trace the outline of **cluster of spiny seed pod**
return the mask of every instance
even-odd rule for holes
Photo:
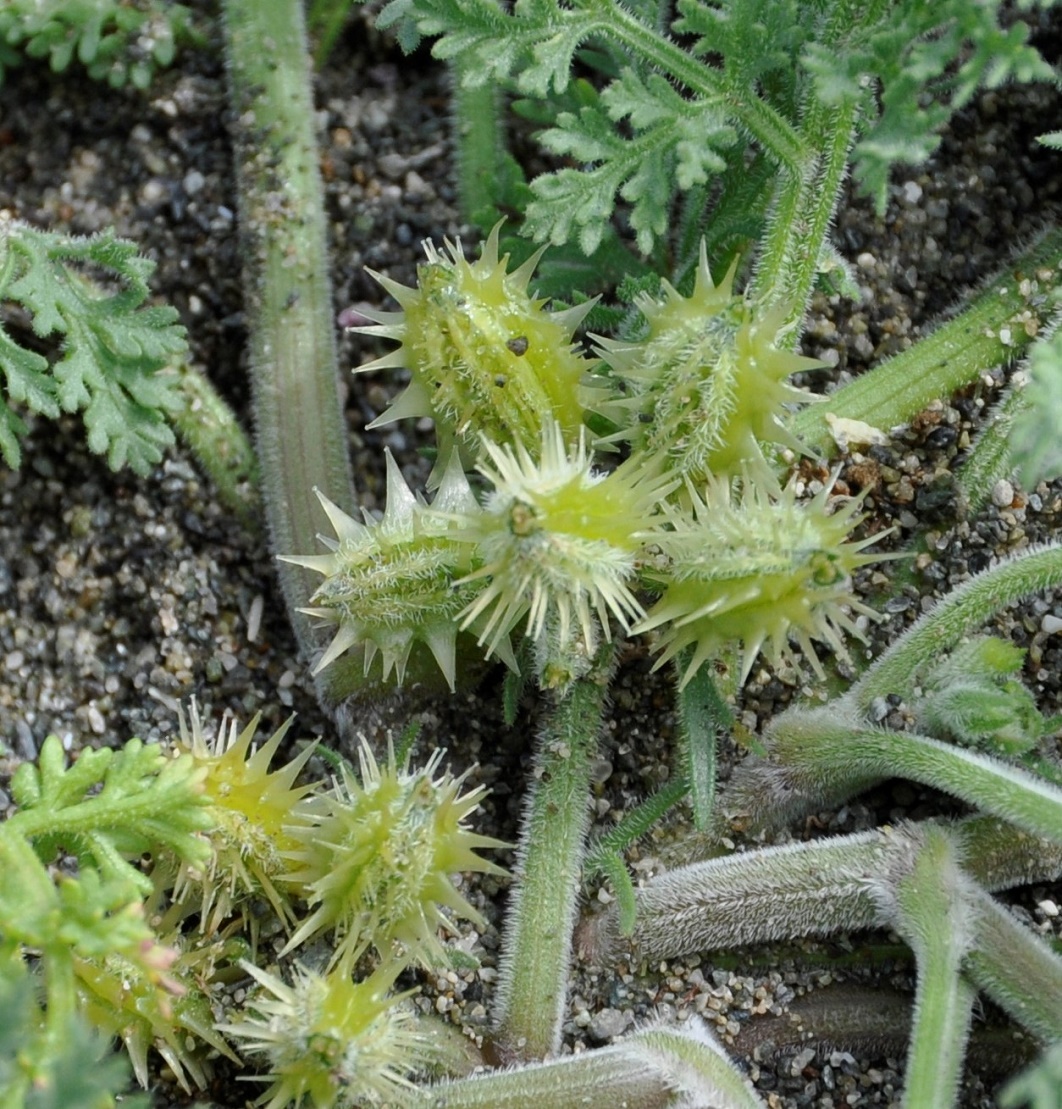
[[[873,615],[852,594],[851,573],[873,559],[849,534],[860,522],[856,500],[837,505],[828,486],[807,500],[779,481],[783,452],[800,450],[785,424],[786,405],[809,398],[788,379],[815,364],[775,342],[785,307],[752,303],[733,291],[735,267],[716,285],[703,250],[689,296],[663,282],[661,295],[637,298],[643,324],[640,338],[596,339],[597,358],[583,353],[573,336],[589,305],[552,312],[529,290],[538,254],[510,273],[495,227],[476,262],[468,263],[459,242],[428,250],[414,289],[377,277],[403,311],[374,314],[377,324],[357,330],[401,344],[360,370],[406,367],[411,383],[377,424],[414,416],[434,419],[440,456],[429,481],[434,500],[414,495],[389,457],[387,506],[382,518],[357,521],[325,501],[336,538],[322,538],[330,553],[291,558],[325,576],[306,611],[337,628],[320,668],[355,645],[364,652],[366,673],[379,654],[384,675],[403,675],[416,642],[427,645],[453,688],[458,635],[470,631],[484,650],[515,666],[513,639],[523,633],[532,643],[540,683],[560,685],[584,671],[603,636],[652,631],[660,662],[684,653],[683,681],[720,649],[743,647],[742,679],[761,652],[774,663],[791,659],[790,637],[820,674],[812,640],[823,641],[844,657],[844,634],[859,634],[856,617]],[[588,429],[614,425],[595,440]]]
[[[486,787],[465,788],[468,772],[457,777],[442,768],[444,753],[436,750],[419,770],[391,751],[380,761],[362,745],[357,772],[345,763],[330,784],[296,782],[316,748],[312,743],[285,765],[271,768],[291,721],[257,747],[258,716],[243,730],[223,723],[214,741],[208,741],[194,703],[173,753],[190,762],[209,821],[201,834],[211,848],[204,866],[161,855],[151,875],[158,899],[164,894],[173,902],[163,920],[174,929],[166,938],[168,995],[126,960],[81,968],[78,988],[96,1023],[124,1039],[145,1085],[147,1046],[155,1044],[183,1083],[185,1071],[202,1087],[207,1083],[194,1037],[236,1062],[234,1051],[266,1061],[268,1088],[256,1104],[278,1109],[294,1104],[334,1109],[402,1104],[410,1086],[410,1072],[437,1059],[441,1048],[419,1027],[405,993],[393,991],[397,977],[410,966],[443,967],[448,959],[438,929],[454,931],[456,919],[485,923],[454,883],[456,872],[506,873],[478,852],[507,845],[473,831],[468,822],[483,801]],[[231,961],[230,944],[248,953],[256,947],[263,898],[271,904],[288,935],[277,974],[240,961],[257,985],[231,1021],[215,1030],[204,988],[216,964]],[[320,969],[287,962],[321,939],[331,945],[331,959]],[[252,942],[248,944],[237,935],[238,923]]]

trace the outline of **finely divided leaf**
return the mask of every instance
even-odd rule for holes
[[[51,418],[60,411],[83,411],[91,450],[106,454],[113,470],[128,464],[139,474],[148,474],[174,439],[165,414],[181,406],[175,376],[161,372],[187,348],[175,310],[167,307],[144,307],[153,262],[137,255],[136,245],[116,238],[112,231],[89,237],[71,236],[14,224],[0,232],[0,301],[14,301],[31,314],[33,332],[40,338],[63,336],[63,346],[53,366],[38,352],[25,350],[0,325],[0,372],[9,398]],[[19,439],[25,430],[23,423],[0,398],[0,452],[11,467],[20,463]]]
[[[556,125],[538,134],[540,141],[552,152],[577,158],[585,167],[580,170],[567,168],[537,177],[530,187],[536,199],[528,206],[526,228],[536,239],[561,244],[577,233],[581,248],[589,254],[598,246],[618,198],[630,205],[630,220],[640,250],[647,254],[668,229],[675,188],[684,191],[707,181],[709,175],[726,168],[721,153],[736,141],[736,134],[712,99],[686,100],[662,78],[652,75],[646,79],[627,69],[602,92],[599,102],[557,116]],[[628,123],[633,134],[626,138],[615,124]]]
[[[1029,27],[1019,22],[1004,30],[999,24],[999,0],[973,4],[965,0],[940,0],[930,5],[921,0],[908,0],[888,7],[874,20],[847,28],[837,42],[824,40],[806,46],[801,61],[813,78],[816,94],[828,104],[857,95],[873,80],[877,85],[879,114],[854,152],[854,173],[865,193],[873,197],[880,212],[886,203],[889,168],[896,163],[915,164],[924,160],[940,142],[937,132],[952,113],[967,103],[979,87],[996,87],[1008,80],[1054,80],[1054,70],[1028,42]]]
[[[27,838],[43,861],[49,863],[62,851],[77,857],[81,865],[97,868],[104,879],[128,884],[145,893],[152,887],[143,874],[126,861],[166,847],[188,861],[202,860],[210,849],[196,833],[207,826],[206,799],[200,788],[201,775],[190,757],[169,759],[157,748],[132,739],[120,750],[87,751],[70,767],[58,737],[52,736],[43,743],[38,766],[24,762],[12,779],[12,792],[20,809],[6,822],[5,831]]]

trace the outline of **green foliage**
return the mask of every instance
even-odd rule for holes
[[[1049,1047],[1037,1061],[1012,1079],[999,1094],[1000,1109],[1017,1109],[1021,1106],[1027,1106],[1031,1109],[1062,1109],[1062,1041]]]
[[[110,1053],[108,1044],[81,1019],[72,1018],[62,1033],[56,1050],[45,1053],[40,1042],[42,1014],[37,1004],[32,976],[22,968],[5,968],[0,974],[0,1100],[7,1109],[115,1109],[115,1094],[123,1094],[120,1103],[125,1109],[150,1109],[148,1096],[125,1094],[130,1078],[128,1061],[119,1055]],[[43,1064],[34,1068],[29,1064],[37,1058]]]
[[[491,0],[390,0],[378,18],[378,26],[394,27],[406,50],[431,37],[435,56],[459,62],[458,79],[466,84],[503,83],[521,96],[541,101],[539,139],[550,152],[578,163],[538,175],[532,182],[524,233],[558,245],[575,239],[588,255],[602,241],[613,213],[621,212],[644,254],[667,240],[678,195],[707,197],[696,190],[747,168],[754,150],[761,150],[775,167],[800,175],[822,151],[821,121],[830,113],[854,111],[860,138],[853,153],[856,178],[883,211],[889,170],[896,164],[921,162],[937,147],[940,127],[981,87],[995,87],[1008,80],[1053,80],[1053,70],[1028,42],[1028,28],[1020,22],[1001,26],[999,1],[973,4],[960,0],[929,4],[914,0],[855,5],[839,0],[813,5],[765,0],[681,0],[671,27],[660,26],[656,5],[615,5],[602,0],[520,0],[508,10]],[[585,81],[578,106],[571,104],[571,73],[575,57],[596,70],[596,92]],[[708,209],[702,214],[709,239],[715,213]],[[812,98],[823,112],[806,110]]]
[[[1062,354],[1062,332],[1056,332],[1051,337],[1036,343],[1031,350],[1028,359],[1028,382],[1025,387],[1026,403],[1023,411],[1015,418],[1010,440],[1014,462],[1023,485],[1032,490],[1040,480],[1050,480],[1062,474]]]
[[[955,111],[967,104],[979,87],[994,88],[1009,81],[1055,80],[1055,71],[1028,42],[1029,27],[1021,22],[1001,27],[999,2],[971,4],[963,0],[926,4],[919,0],[903,0],[897,3],[844,8],[855,25],[843,28],[835,43],[808,42],[800,60],[814,80],[816,92],[825,103],[836,104],[848,98],[877,95],[881,114],[869,116],[854,154],[854,172],[864,191],[873,198],[879,213],[884,211],[890,167],[896,164],[916,164],[925,160],[939,145],[939,130]],[[876,18],[871,15],[877,7],[883,14]]]
[[[9,0],[0,9],[0,84],[6,69],[20,64],[22,54],[32,58],[47,58],[53,72],[64,72],[75,58],[93,78],[105,80],[114,88],[130,83],[140,89],[146,88],[157,70],[172,63],[179,43],[192,37],[191,10],[183,4],[149,0]]]
[[[285,1053],[291,1076],[278,1085],[296,1098],[312,1088],[315,1105],[325,1107],[340,1058],[352,1093],[403,1084],[405,1072],[438,1055],[432,1038],[388,990],[410,962],[441,967],[447,958],[435,928],[449,924],[443,910],[479,918],[450,880],[455,870],[503,871],[475,853],[502,843],[473,833],[464,823],[485,795],[482,787],[461,793],[462,778],[437,773],[443,754],[437,751],[420,773],[380,766],[363,751],[361,782],[345,768],[342,783],[295,784],[314,747],[275,770],[269,767],[287,731],[286,724],[259,748],[253,745],[257,719],[240,733],[233,723],[208,744],[193,705],[190,728],[181,720],[181,743],[171,752],[130,739],[122,748],[87,749],[70,765],[56,736],[45,740],[37,764],[23,763],[12,778],[10,791],[19,808],[0,825],[0,1087],[20,1109],[109,1109],[108,1091],[124,1076],[124,1067],[84,1067],[86,1053],[98,1055],[98,1044],[84,1038],[84,1024],[124,1042],[140,1084],[148,1085],[148,1050],[157,1050],[186,1090],[209,1082],[209,1053],[239,1059],[216,1023],[212,993],[256,949],[263,896],[292,935],[290,950],[312,937],[329,938],[340,966],[327,988],[319,976],[298,973],[293,987],[255,967],[251,972],[279,999],[321,1002],[302,1029],[320,1050],[315,1078],[299,1086],[307,1061]],[[259,1044],[271,1041],[270,1025],[250,1018],[224,1031]],[[351,972],[367,947],[378,953],[378,972],[351,983]],[[41,1002],[36,1003],[30,965],[39,966]],[[8,1027],[3,1018],[28,1006],[29,1015]],[[256,999],[252,1011],[269,1014],[273,1003]],[[366,1056],[366,1043],[381,1047],[378,1056]]]
[[[1031,750],[1052,727],[1038,712],[1035,699],[1016,676],[1022,668],[1025,652],[1008,642],[991,636],[977,636],[960,645],[949,656],[934,663],[923,679],[921,696],[915,699],[913,707],[917,720],[929,735],[989,750],[1004,756],[1015,756]]]
[[[766,726],[762,762],[746,761],[730,787],[745,826],[782,821],[896,773],[941,789],[1000,817],[980,839],[964,825],[919,825],[735,855],[636,891],[620,852],[689,792],[697,823],[714,831],[715,741],[732,723],[727,699],[762,656],[787,678],[801,657],[825,680],[813,639],[851,666],[843,641],[875,614],[852,587],[875,536],[852,537],[862,508],[809,462],[786,484],[787,457],[811,444],[789,409],[807,398],[787,380],[809,364],[793,353],[812,284],[843,271],[827,235],[848,165],[881,207],[890,166],[928,155],[938,127],[980,87],[1051,76],[1020,25],[1001,29],[999,5],[679,0],[673,21],[647,0],[516,0],[391,0],[380,17],[410,47],[424,34],[467,87],[515,93],[560,167],[527,184],[485,121],[480,165],[502,166],[469,213],[474,221],[507,204],[522,217],[521,234],[561,245],[554,276],[576,306],[549,313],[529,283],[538,260],[525,241],[511,269],[497,229],[474,264],[457,243],[431,249],[413,290],[382,278],[403,312],[375,314],[374,334],[402,344],[370,367],[406,366],[412,383],[383,421],[426,414],[437,423],[436,499],[418,498],[389,460],[386,513],[360,522],[321,496],[336,535],[327,553],[287,559],[325,575],[308,612],[337,628],[318,670],[351,649],[401,681],[426,646],[451,687],[458,685],[459,631],[515,667],[518,657],[553,702],[539,741],[501,958],[497,1054],[533,1064],[559,1046],[580,870],[614,882],[617,926],[640,942],[655,927],[653,955],[877,924],[896,928],[916,951],[919,974],[908,1105],[941,1109],[953,1100],[973,995],[980,989],[1043,1038],[1055,1038],[1062,1005],[1062,960],[992,902],[986,889],[1056,875],[1062,867],[1062,797],[1037,706],[1017,678],[1021,652],[989,636],[959,642],[1008,598],[1058,583],[1062,552],[1047,547],[988,574],[959,590],[848,693],[825,708],[795,709]],[[482,795],[428,763],[419,774],[361,753],[361,779],[345,764],[331,786],[295,784],[310,751],[271,771],[283,730],[253,751],[254,723],[207,746],[196,721],[173,759],[132,741],[120,751],[86,752],[72,768],[53,739],[11,785],[20,810],[1,827],[0,951],[20,975],[39,960],[42,1004],[31,1003],[29,1038],[14,1045],[35,1081],[54,1071],[75,1010],[126,1044],[141,1082],[154,1046],[184,1085],[207,1083],[209,1052],[232,1056],[231,1036],[270,1068],[260,1105],[491,1104],[513,1095],[523,1104],[759,1103],[714,1042],[653,1028],[587,1057],[421,1090],[410,1079],[433,1054],[423,1026],[391,991],[404,968],[440,963],[442,909],[479,919],[451,876],[456,869],[498,872],[475,851],[496,844],[465,826]],[[175,405],[162,367],[184,348],[172,311],[143,307],[151,265],[110,235],[83,241],[12,225],[0,243],[0,298],[31,315],[33,349],[0,332],[0,364],[11,400],[47,416],[84,408],[92,448],[146,473],[168,441],[161,414]],[[681,773],[586,854],[587,810],[616,636],[643,632],[677,672]],[[236,99],[254,89],[256,121],[277,135],[309,106],[291,108],[273,74],[287,69],[259,39],[304,52],[273,5],[231,2],[233,65]],[[330,971],[242,965],[259,986],[234,1022],[215,1028],[212,992],[237,957],[257,954],[263,898],[291,937],[280,956],[321,939]],[[303,291],[282,232],[310,227],[312,142],[287,129],[291,201],[262,244],[263,284]],[[26,50],[105,68],[113,45],[93,4],[79,32],[42,24]],[[917,353],[902,373],[935,395],[976,379],[986,358],[972,349],[946,352],[955,379]],[[868,697],[912,691],[923,736],[868,723]],[[590,292],[620,286],[619,299],[596,313],[610,332],[587,357],[574,333],[591,310]],[[292,402],[275,439],[320,443],[326,420]],[[305,367],[254,367],[264,393],[287,397]],[[314,466],[285,455],[271,492],[301,490]],[[1,407],[0,451],[16,465],[23,422]],[[888,387],[880,372],[850,418],[866,420]],[[70,1103],[95,1093],[64,1072],[55,1082]],[[963,328],[1009,347],[1010,323]],[[319,4],[326,45],[344,5]],[[240,181],[247,195],[271,198],[272,178]],[[1026,281],[1043,314],[1022,317],[1034,334],[1050,299]],[[51,363],[33,348],[54,335],[64,344]],[[505,712],[516,717],[521,686],[510,680]],[[889,411],[901,421],[921,407],[907,397]],[[265,353],[276,319],[253,325]]]
[[[173,308],[144,306],[154,263],[138,254],[135,246],[108,231],[88,238],[40,230],[18,223],[0,224],[0,304],[16,304],[30,314],[33,334],[40,340],[62,339],[62,346],[52,360],[16,339],[9,328],[0,326],[0,368],[7,398],[45,416],[56,418],[61,411],[82,412],[91,450],[106,455],[112,470],[127,465],[145,476],[175,439],[165,417],[180,406],[174,376],[161,372],[186,350],[184,331]],[[17,468],[21,460],[20,438],[27,432],[25,423],[0,395],[0,453],[8,465]]]

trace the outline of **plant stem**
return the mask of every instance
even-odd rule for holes
[[[176,367],[179,386],[185,402],[184,407],[172,415],[172,422],[177,433],[193,453],[199,464],[211,479],[223,504],[238,515],[245,527],[256,530],[260,521],[259,480],[258,465],[251,442],[228,405],[217,392],[207,377],[183,359]]]
[[[702,951],[873,927],[879,920],[879,910],[866,884],[866,875],[880,872],[888,853],[888,845],[878,833],[871,832],[808,844],[786,845],[699,862],[660,875],[637,891],[637,913],[632,941],[640,958],[651,961]]]
[[[572,935],[587,826],[592,767],[614,650],[608,643],[587,676],[577,679],[558,701],[539,739],[534,777],[518,849],[518,862],[503,946],[499,991],[500,1003],[496,1037],[499,1052],[508,1060],[531,1060],[549,1055],[558,1048],[572,945]]]
[[[961,888],[967,884],[956,863],[953,839],[944,827],[923,825],[919,837],[922,841],[909,873],[900,877],[895,886],[896,928],[916,953],[918,971],[916,998],[907,1063],[904,1104],[912,1109],[951,1109],[955,1102],[976,991],[960,972],[967,943]]]
[[[876,698],[909,691],[919,671],[929,662],[953,648],[964,636],[1011,603],[1024,597],[1062,584],[1062,543],[1025,551],[981,573],[949,594],[899,638],[868,670],[843,699],[865,714]]]
[[[1055,313],[1054,293],[1062,282],[1062,229],[1053,229],[990,281],[963,312],[905,351],[832,393],[826,402],[805,408],[792,419],[789,429],[809,447],[830,451],[834,445],[826,415],[862,421],[885,430],[907,422],[936,398],[947,396],[978,379],[981,374],[1020,355]]]
[[[831,803],[845,799],[878,780],[896,776],[907,778],[946,792],[1038,836],[1062,843],[1062,790],[1017,767],[983,754],[921,735],[867,727],[853,728],[827,709],[788,712],[774,722],[767,737],[770,761],[796,768],[798,779],[804,777],[809,796],[817,793],[822,802]]]
[[[966,895],[970,905],[968,929],[972,929],[970,948],[964,963],[965,971],[977,986],[1027,1029],[1046,1042],[1062,1040],[1062,959],[1039,937],[1018,922],[1009,911],[972,883]]]
[[[314,111],[309,82],[307,44],[300,0],[225,0],[224,15],[235,138],[254,415],[267,522],[275,553],[311,553],[317,531],[326,531],[328,522],[312,491],[316,487],[345,511],[351,511],[355,500],[348,458],[346,430],[339,403],[334,328],[326,243],[326,224],[313,127]],[[281,563],[278,576],[302,653],[309,659],[321,645],[308,617],[295,611],[307,603],[315,585],[309,570]]]
[[[749,1083],[697,1021],[686,1028],[647,1028],[626,1037],[620,1042],[598,1050],[539,1064],[431,1086],[423,1091],[422,1100],[411,1099],[410,1105],[439,1109],[555,1109],[578,1106],[587,1109],[658,1109],[671,1105],[711,1105],[720,1109],[762,1109],[763,1105]]]
[[[452,92],[451,108],[453,119],[451,131],[453,138],[458,191],[463,219],[486,235],[500,218],[497,201],[501,184],[499,180],[503,144],[499,89],[492,83],[470,86],[463,81],[468,64],[460,55],[450,61]]]
[[[718,690],[707,665],[700,666],[685,687],[679,684],[690,663],[693,651],[692,646],[682,651],[676,658],[675,679],[679,686],[676,705],[680,731],[679,741],[690,791],[695,827],[704,830],[710,822],[715,798],[717,771],[717,746],[721,735],[728,732],[734,720],[727,704],[727,695],[733,689]],[[726,670],[729,680],[722,680],[724,685],[732,687],[738,670],[735,659],[731,658]]]
[[[1025,388],[1016,388],[1012,379],[1005,394],[994,408],[988,421],[977,437],[957,472],[957,490],[963,510],[968,518],[978,513],[987,502],[997,482],[1014,474],[1015,468],[1011,440],[1015,419],[1031,408]]]
[[[656,877],[636,891],[637,913],[632,941],[640,957],[650,961],[704,951],[889,925],[866,879],[882,873],[900,848],[931,825],[914,825],[900,837],[893,831],[869,832],[825,840],[760,849],[681,866]],[[972,878],[992,890],[1029,882],[1051,880],[1062,871],[1062,845],[1046,844],[992,817],[973,816],[955,824],[943,825]],[[614,910],[596,924],[601,934],[590,937],[606,948],[616,941]]]
[[[799,173],[785,172],[780,176],[776,201],[770,216],[752,288],[754,298],[764,303],[781,302],[789,309],[783,326],[795,344],[820,262],[820,253],[834,215],[848,163],[858,112],[855,100],[832,108],[814,101],[802,129],[802,136],[807,149],[819,152],[816,157],[802,167]]]

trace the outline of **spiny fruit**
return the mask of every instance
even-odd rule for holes
[[[644,294],[634,302],[648,322],[648,334],[641,342],[621,342],[598,337],[599,351],[628,388],[628,396],[611,404],[611,411],[619,412],[626,428],[614,437],[630,439],[635,453],[658,459],[672,472],[699,485],[709,478],[738,476],[744,467],[768,471],[764,442],[800,450],[800,443],[786,430],[780,419],[786,402],[806,402],[812,397],[786,380],[792,373],[822,365],[816,361],[779,348],[774,340],[786,313],[782,305],[762,311],[732,293],[736,262],[719,285],[713,283],[703,242],[693,293],[686,298],[665,280],[661,299]]]
[[[633,631],[637,633],[663,628],[657,647],[662,652],[657,667],[692,645],[692,656],[680,681],[684,686],[704,661],[717,655],[728,643],[744,644],[740,680],[744,683],[761,649],[773,664],[796,661],[788,639],[792,636],[820,678],[825,676],[811,640],[825,641],[839,657],[848,658],[843,635],[864,638],[849,613],[879,616],[855,597],[850,577],[857,568],[886,556],[863,554],[881,535],[848,542],[847,536],[859,521],[859,498],[848,499],[831,513],[831,482],[809,501],[799,502],[793,482],[780,492],[772,491],[772,482],[745,474],[736,496],[729,481],[709,480],[703,497],[690,485],[686,490],[692,506],[692,516],[674,516],[674,530],[658,536],[659,560],[655,570],[649,559],[643,576],[662,587],[662,597]]]
[[[406,995],[388,993],[404,964],[390,960],[362,981],[352,980],[348,968],[340,967],[325,975],[298,966],[292,984],[247,962],[241,965],[262,987],[247,1004],[249,1014],[236,1022],[219,1026],[219,1030],[242,1042],[245,1053],[264,1056],[269,1069],[262,1080],[272,1084],[254,1104],[271,1109],[305,1105],[314,1109],[354,1109],[403,1105],[413,1087],[408,1075],[434,1059],[430,1036],[419,1030],[413,1013],[402,1003]]]
[[[306,890],[311,912],[294,933],[285,952],[326,930],[337,930],[334,960],[350,967],[369,948],[389,958],[395,945],[410,959],[431,967],[445,957],[436,929],[450,926],[442,908],[482,924],[479,914],[454,886],[452,874],[470,871],[503,874],[504,870],[475,853],[480,849],[506,846],[501,841],[475,833],[465,823],[485,796],[483,786],[461,793],[465,777],[438,771],[444,753],[436,751],[421,770],[411,771],[396,765],[393,752],[382,768],[364,744],[359,751],[360,779],[345,767],[333,790],[308,800],[297,815],[305,819],[292,829],[299,846],[289,854],[291,882]]]
[[[427,644],[452,690],[456,675],[456,642],[458,615],[475,599],[480,587],[460,581],[475,568],[472,549],[453,538],[453,516],[474,517],[480,509],[456,456],[450,461],[431,508],[413,495],[392,457],[387,455],[387,507],[381,520],[375,521],[366,511],[363,524],[349,516],[318,492],[319,498],[335,530],[336,538],[319,537],[331,549],[329,555],[283,556],[283,560],[304,566],[326,576],[303,611],[337,627],[335,636],[314,670],[318,673],[349,648],[363,646],[366,675],[379,652],[385,680],[393,670],[401,683],[414,642]],[[499,649],[500,656],[513,662],[506,642]]]
[[[213,743],[205,738],[195,701],[190,706],[190,727],[181,713],[179,749],[188,753],[203,773],[203,787],[209,799],[210,829],[207,835],[213,848],[208,862],[200,866],[184,865],[176,874],[172,896],[176,902],[197,899],[203,933],[213,933],[235,911],[246,914],[252,897],[264,895],[282,920],[292,921],[292,911],[285,894],[276,883],[288,867],[281,853],[297,845],[288,830],[296,804],[315,788],[312,784],[295,785],[297,778],[314,751],[311,744],[289,762],[272,772],[269,767],[291,724],[293,716],[258,749],[252,747],[261,714],[256,715],[238,735],[236,721],[223,722]]]
[[[475,541],[480,567],[465,579],[468,583],[486,579],[486,587],[461,615],[466,625],[484,619],[481,636],[494,651],[527,613],[527,635],[537,643],[551,631],[561,654],[580,643],[587,658],[592,655],[601,629],[608,636],[610,615],[626,630],[644,612],[630,588],[637,554],[658,520],[657,507],[674,482],[639,464],[627,464],[607,473],[594,468],[582,434],[573,449],[566,446],[560,425],[547,421],[534,457],[522,444],[507,447],[485,442],[486,459],[478,466],[494,487],[481,511],[460,534]]]
[[[427,261],[418,267],[418,288],[409,288],[378,274],[373,274],[404,311],[365,313],[378,324],[352,330],[400,341],[400,348],[357,369],[359,373],[386,367],[407,367],[412,375],[409,386],[371,428],[402,418],[428,416],[435,420],[440,451],[433,482],[442,474],[455,441],[473,458],[479,454],[482,435],[496,442],[519,444],[532,453],[537,452],[543,418],[549,417],[559,425],[566,443],[575,444],[583,421],[585,395],[582,383],[594,362],[580,354],[573,342],[573,332],[592,305],[587,304],[552,313],[544,309],[545,301],[527,292],[541,250],[516,269],[507,273],[508,255],[498,259],[500,223],[490,232],[477,262],[467,262],[460,242],[446,242],[444,252],[425,242]]]

